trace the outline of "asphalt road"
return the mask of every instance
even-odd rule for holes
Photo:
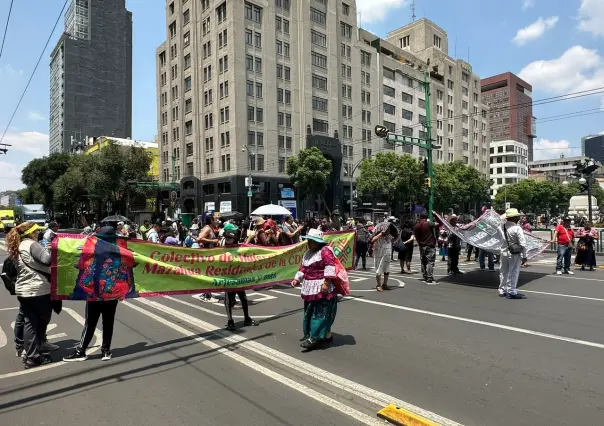
[[[0,424],[14,426],[38,424],[147,425],[307,425],[382,424],[375,413],[389,402],[414,409],[444,424],[483,425],[556,425],[601,424],[604,405],[604,379],[601,359],[604,352],[604,330],[602,309],[604,302],[604,270],[577,273],[576,277],[553,275],[553,258],[536,259],[521,275],[521,291],[528,297],[523,300],[507,300],[497,296],[497,273],[477,271],[475,262],[461,265],[466,275],[446,278],[444,262],[437,262],[438,285],[427,286],[414,275],[392,274],[395,290],[375,293],[372,271],[351,271],[352,295],[339,303],[333,346],[305,354],[299,346],[302,303],[297,290],[284,287],[250,293],[251,313],[262,324],[258,327],[240,328],[233,334],[222,330],[227,320],[221,303],[203,302],[191,296],[138,299],[119,304],[114,339],[114,359],[101,363],[96,341],[89,361],[69,364],[56,363],[43,370],[23,370],[13,351],[11,323],[16,315],[16,300],[4,292],[0,303]],[[83,302],[68,302],[62,315],[53,317],[49,338],[62,347],[52,355],[58,359],[80,338]]]

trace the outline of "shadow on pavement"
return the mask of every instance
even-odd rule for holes
[[[473,270],[462,275],[451,275],[439,278],[439,282],[461,285],[465,286],[495,289],[499,288],[499,276],[498,272],[493,272],[477,270]],[[522,270],[519,277],[518,284],[518,289],[529,283],[540,279],[551,274],[547,273],[530,272],[525,270]]]
[[[85,389],[87,392],[97,387],[144,377],[150,375],[159,373],[159,371],[150,371],[163,367],[170,367],[160,371],[162,372],[182,367],[182,362],[209,377],[204,371],[195,367],[192,363],[209,356],[213,356],[225,349],[232,351],[241,344],[250,341],[258,340],[272,335],[272,333],[267,333],[256,337],[210,349],[191,355],[182,357],[174,354],[172,349],[167,350],[174,355],[175,359],[155,363],[98,378],[84,380],[74,384],[62,387],[57,386],[53,389],[39,394],[21,398],[10,402],[0,403],[0,412],[4,413],[25,408],[43,401],[49,402],[81,392]],[[59,378],[52,378],[36,383],[36,387],[51,382],[56,384],[62,379],[72,379],[79,374],[88,376],[96,371],[117,366],[113,363],[105,364],[78,372],[71,372]],[[191,340],[203,336],[210,340],[217,340],[222,337],[204,333],[151,346],[139,345],[147,350],[154,347],[158,347],[179,341]],[[125,359],[114,358],[120,365],[155,354],[145,354],[135,358]],[[26,389],[31,389],[31,384],[16,388],[0,393],[5,395]],[[180,349],[185,346],[180,346],[174,349]]]
[[[298,308],[280,313],[269,318],[264,319],[257,321],[261,324],[269,322],[286,317],[293,315],[297,313],[301,313],[304,311],[304,307],[302,306]],[[338,303],[342,303],[347,301],[350,299],[346,299],[340,296],[338,296]],[[302,299],[300,299],[301,304],[303,303]],[[251,315],[252,317],[253,319],[253,315]],[[362,296],[359,297],[362,298]]]

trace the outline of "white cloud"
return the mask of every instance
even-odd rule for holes
[[[28,119],[31,121],[46,121],[46,117],[39,113],[34,111],[30,111],[28,114]]]
[[[579,29],[583,31],[590,32],[596,36],[604,36],[604,1],[600,0],[582,0],[579,10]]]
[[[526,27],[519,30],[512,41],[519,45],[523,45],[530,41],[536,40],[543,36],[546,31],[552,29],[557,23],[559,19],[556,15],[548,18],[540,18],[535,22]]]
[[[580,148],[570,146],[569,140],[552,141],[542,138],[534,142],[533,151],[534,159],[535,161],[539,160],[559,158],[560,156],[571,157],[580,155]]]
[[[49,138],[47,134],[31,131],[32,132],[7,133],[3,141],[2,142],[13,146],[8,147],[9,151],[9,155],[13,151],[18,151],[29,154],[34,158],[45,156],[49,154]],[[0,169],[0,175],[2,172]]]
[[[24,186],[21,181],[21,173],[23,166],[18,165],[9,163],[8,162],[0,161],[0,192],[11,190],[17,190],[23,188]]]
[[[8,64],[0,68],[0,75],[2,76],[13,77],[24,74],[22,69],[16,69],[10,64]]]
[[[535,1],[533,0],[524,0],[522,6],[522,10],[526,10],[530,8],[534,7],[535,3]]]
[[[408,4],[408,0],[357,0],[357,12],[361,13],[358,17],[359,21],[362,25],[373,22],[382,21],[395,9],[399,9]]]
[[[598,54],[597,50],[592,50],[579,46],[573,46],[563,53],[559,58],[548,60],[541,60],[530,63],[520,71],[519,77],[531,84],[534,90],[549,92],[556,94],[564,94],[596,89],[604,86],[604,58]]]

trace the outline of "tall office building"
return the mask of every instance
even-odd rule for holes
[[[488,117],[491,141],[512,140],[520,142],[528,146],[529,156],[529,161],[533,161],[533,142],[536,135],[536,126],[532,108],[532,86],[512,73],[508,72],[481,80],[482,95],[490,110]]]
[[[433,156],[437,162],[462,160],[488,174],[488,149],[486,117],[480,98],[480,79],[466,62],[447,57],[447,34],[425,18],[393,32],[391,43],[356,27],[356,1],[225,0],[166,1],[166,40],[157,50],[158,131],[161,155],[162,182],[180,182],[184,177],[195,176],[203,187],[201,191],[195,190],[197,209],[218,209],[218,203],[226,202],[234,210],[247,211],[247,190],[244,179],[250,173],[254,180],[254,204],[260,191],[264,201],[277,202],[288,183],[286,159],[307,146],[317,146],[335,162],[336,196],[343,200],[349,199],[351,174],[362,159],[385,151],[408,152],[418,157],[423,154],[418,149],[396,147],[374,136],[373,129],[378,123],[419,138],[425,133],[426,103],[423,86],[424,74],[429,71],[432,91],[433,138],[443,147]],[[439,44],[423,46],[419,32],[438,33]],[[415,42],[413,50],[397,48],[399,35]]]
[[[592,135],[581,138],[581,145],[582,155],[587,157],[592,158],[599,163],[604,164],[604,135]]]
[[[85,143],[85,137],[112,136],[125,138],[131,137],[132,125],[132,15],[125,7],[125,0],[72,0],[65,15],[65,29],[51,55],[50,70],[50,152],[68,152],[80,143]]]

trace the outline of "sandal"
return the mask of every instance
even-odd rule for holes
[[[393,289],[386,284],[383,284],[382,287],[383,290],[387,291]]]
[[[227,324],[226,329],[229,331],[235,331],[236,329],[234,321],[229,321]]]
[[[378,292],[382,292],[384,291],[382,286],[377,286],[375,287]]]

